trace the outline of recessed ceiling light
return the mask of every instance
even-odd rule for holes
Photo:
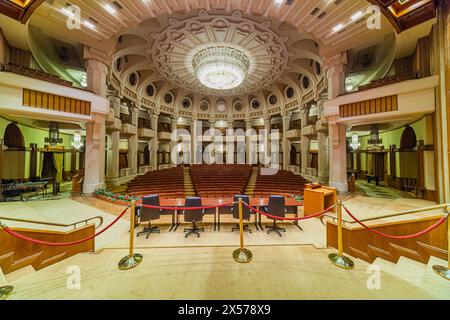
[[[344,25],[340,23],[341,24],[339,24],[334,27],[333,28],[333,32],[335,32],[339,31],[344,28]]]
[[[97,29],[96,28],[96,26],[91,22],[87,20],[85,20],[83,21],[83,25],[84,25],[89,28],[93,30]]]
[[[105,10],[109,12],[109,13],[114,15],[117,11],[114,7],[109,4],[105,4],[104,7]]]
[[[363,16],[363,15],[362,11],[359,11],[357,12],[351,16],[351,20],[353,21],[357,20]]]

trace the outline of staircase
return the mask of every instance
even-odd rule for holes
[[[192,178],[190,173],[190,169],[189,167],[185,167],[183,168],[184,180],[184,186],[185,196],[187,197],[191,197],[196,195],[192,180]]]
[[[245,195],[252,196],[253,196],[254,191],[256,184],[259,168],[255,167],[252,168],[252,173],[250,177],[246,188]]]
[[[381,258],[377,258],[372,265],[380,267],[381,271],[410,283],[438,299],[449,298],[450,294],[449,286],[449,282],[435,273],[432,268],[435,265],[440,265],[447,266],[447,261],[435,257],[431,257],[427,265],[408,258],[401,257],[396,264],[388,261]]]

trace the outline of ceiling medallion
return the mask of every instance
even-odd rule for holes
[[[237,87],[242,84],[242,83],[246,77],[250,67],[250,60],[244,53],[236,49],[228,47],[210,47],[198,52],[194,57],[192,62],[196,77],[206,87],[218,90],[228,90]]]
[[[200,10],[198,15],[180,19],[175,23],[169,23],[166,28],[154,35],[152,60],[160,75],[174,85],[189,91],[203,94],[221,96],[229,96],[249,93],[271,85],[281,77],[287,69],[289,54],[287,47],[288,38],[277,34],[273,29],[269,21],[259,21],[248,18],[237,11],[230,15],[220,14],[213,14]]]

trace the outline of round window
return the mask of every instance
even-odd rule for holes
[[[253,109],[256,109],[260,108],[261,105],[259,100],[257,99],[253,99],[251,103]]]
[[[152,97],[154,95],[155,91],[154,87],[152,85],[148,85],[146,88],[146,94],[150,97]]]
[[[307,76],[303,76],[301,79],[302,86],[304,89],[308,89],[310,86],[310,80]]]
[[[270,95],[269,99],[269,103],[272,105],[275,105],[277,102],[277,97],[274,95]]]
[[[182,102],[182,106],[185,108],[189,108],[191,106],[191,102],[190,99],[186,98],[184,98]]]
[[[288,87],[290,88],[287,88],[286,93],[286,95],[288,99],[292,99],[294,97],[294,93],[295,93],[293,88],[292,87]]]
[[[135,73],[131,73],[129,77],[129,82],[132,86],[136,86],[137,82],[137,75]]]
[[[317,62],[315,62],[315,69],[316,75],[321,75],[322,71],[321,65]]]
[[[116,60],[115,65],[115,67],[118,72],[120,72],[122,69],[123,65],[123,61],[122,57],[120,57]]]
[[[243,107],[243,105],[241,101],[237,101],[236,103],[235,101],[234,107],[235,111],[239,111],[238,112],[242,111]]]
[[[209,107],[209,103],[206,101],[202,101],[200,105],[200,109],[203,111],[207,111]]]
[[[164,101],[168,104],[172,103],[173,99],[173,98],[172,94],[168,93],[166,93],[164,97]]]
[[[221,113],[225,112],[226,108],[226,103],[223,101],[219,101],[216,106],[218,112],[219,111]]]

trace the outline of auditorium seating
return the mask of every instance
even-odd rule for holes
[[[141,176],[139,176],[133,180],[128,184],[127,193],[132,195],[141,196],[157,194],[162,198],[185,198],[184,187],[184,176],[182,166],[174,168],[151,172]]]
[[[221,165],[216,164],[212,165],[195,165],[191,167],[191,175],[193,184],[197,195],[201,197],[232,197],[237,194],[243,194],[252,171],[251,166],[245,165],[231,165],[225,164]]]
[[[258,172],[256,183],[253,195],[255,197],[269,197],[273,195],[277,195],[288,196],[292,194],[299,195],[303,193],[305,187],[306,181],[302,176],[295,174],[289,171],[280,170],[274,175],[261,175],[261,171]]]

